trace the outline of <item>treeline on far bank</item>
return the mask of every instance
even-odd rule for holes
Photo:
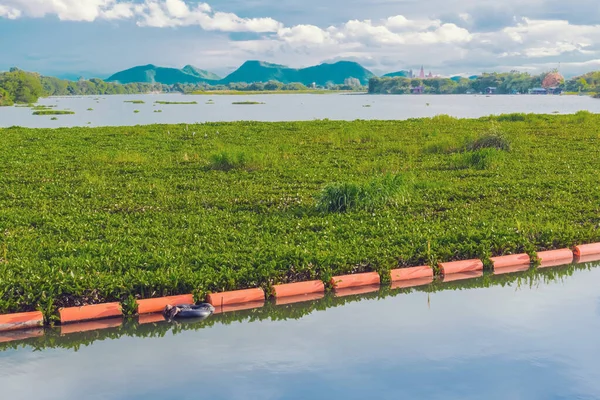
[[[561,92],[577,92],[594,94],[600,92],[600,71],[590,72],[583,75],[566,80],[561,77],[554,71],[537,75],[513,71],[506,73],[485,73],[479,76],[468,78],[459,77],[447,78],[433,78],[425,79],[402,77],[380,77],[372,78],[369,83],[369,94],[412,94],[414,88],[422,87],[424,94],[452,94],[485,93],[488,88],[495,88],[495,93],[502,94],[525,94],[532,89],[544,86],[544,82],[550,74],[559,77],[552,86],[556,86]]]
[[[168,86],[160,84],[138,83],[125,84],[125,85],[107,82],[96,78],[88,80],[70,81],[52,77],[43,76],[37,73],[23,71],[13,67],[9,72],[0,73],[0,106],[8,106],[18,103],[36,103],[40,97],[51,96],[90,95],[129,94],[137,94],[168,90]]]
[[[242,92],[269,91],[306,91],[312,89],[301,83],[293,83],[285,84],[274,81],[263,83],[259,82],[253,83],[233,83],[215,86],[203,83],[195,84],[180,84],[168,85],[157,83],[136,83],[122,84],[107,82],[97,78],[86,80],[71,81],[24,71],[13,67],[9,72],[0,73],[0,106],[10,106],[16,103],[21,104],[36,103],[40,97],[55,96],[100,95],[125,94],[139,94],[156,92],[167,93],[171,92],[188,94],[217,91],[238,91]],[[366,90],[356,78],[348,78],[344,84],[329,85],[322,90]]]

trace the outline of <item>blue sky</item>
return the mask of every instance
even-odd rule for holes
[[[189,64],[225,75],[250,58],[300,67],[344,59],[358,61],[375,72],[382,73],[423,65],[437,74],[447,75],[518,69],[535,73],[559,67],[565,76],[600,69],[600,9],[596,0],[573,0],[567,3],[559,0],[375,0],[368,1],[350,0],[214,0],[207,3],[194,0],[0,0],[0,71],[15,66],[48,74],[71,73],[102,77],[131,66],[151,63],[164,66],[180,67]]]

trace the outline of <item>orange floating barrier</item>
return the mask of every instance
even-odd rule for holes
[[[509,255],[496,257],[492,257],[491,260],[493,264],[494,269],[499,268],[503,268],[510,267],[527,265],[528,267],[531,263],[531,260],[529,254],[516,254],[514,255]]]
[[[24,340],[36,337],[40,337],[44,335],[44,331],[41,327],[36,329],[31,329],[15,331],[5,331],[0,334],[0,343],[4,343],[8,342]]]
[[[122,316],[121,303],[105,303],[103,304],[64,308],[59,310],[60,318],[62,323],[85,321],[108,318],[111,317]]]
[[[399,269],[395,269],[391,271],[391,281],[394,282],[406,280],[412,280],[422,278],[433,278],[434,274],[433,269],[428,266],[418,266],[420,267],[403,268]]]
[[[323,282],[318,280],[310,281],[296,283],[276,285],[273,286],[275,297],[277,298],[302,295],[313,293],[325,293],[325,287]]]
[[[600,243],[595,243],[591,244],[587,244],[581,245],[576,246],[573,252],[574,252],[574,256],[579,258],[581,257],[595,255],[600,255]]]
[[[219,314],[229,312],[240,311],[258,308],[264,307],[265,303],[264,299],[261,301],[257,301],[238,304],[219,306],[215,306],[215,310],[214,314]]]
[[[219,307],[229,305],[263,301],[265,300],[265,295],[263,289],[259,288],[251,289],[209,294],[206,301],[215,307]]]
[[[192,294],[185,294],[187,295],[182,295],[165,297],[139,300],[136,301],[138,305],[138,313],[139,315],[151,313],[162,312],[167,305],[171,305],[194,304],[194,298]]]
[[[113,318],[109,319],[105,319],[100,321],[94,321],[70,324],[61,326],[61,335],[83,332],[93,331],[105,329],[114,328],[121,326],[123,322],[123,318]]]
[[[468,260],[458,261],[453,262],[439,263],[439,266],[443,275],[460,273],[478,271],[483,271],[483,262],[477,259]]]
[[[147,314],[139,315],[138,322],[140,324],[146,324],[153,323],[162,322],[166,321],[162,313],[154,313],[150,314]]]
[[[335,290],[355,287],[371,285],[380,285],[380,277],[378,273],[374,272],[369,273],[353,274],[350,275],[336,276],[331,279],[331,283]]]
[[[363,286],[349,287],[335,290],[335,295],[338,297],[342,297],[354,295],[358,295],[370,293],[375,292],[380,290],[380,285],[367,285]]]
[[[574,259],[573,251],[569,249],[561,249],[557,250],[545,251],[537,253],[539,260],[540,258],[541,263],[539,267],[542,268],[564,265],[572,263]]]
[[[518,265],[499,268],[494,268],[494,272],[493,270],[494,275],[499,275],[518,272],[521,272],[529,270],[530,266],[530,264],[521,264],[523,265]]]
[[[407,280],[392,282],[391,287],[391,289],[399,289],[416,287],[428,285],[432,283],[434,278],[433,277],[423,278],[419,278],[415,279]]]
[[[292,296],[282,297],[278,297],[274,300],[276,305],[283,305],[297,303],[317,300],[321,299],[326,295],[323,293],[309,293],[311,294]]]
[[[42,312],[31,312],[19,313],[0,315],[0,331],[8,331],[39,327],[43,326],[44,319]]]
[[[483,271],[470,271],[466,272],[456,273],[445,275],[444,274],[443,281],[444,283],[449,282],[478,278],[483,276]]]

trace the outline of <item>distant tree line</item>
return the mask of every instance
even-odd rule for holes
[[[496,88],[495,92],[500,94],[525,93],[532,89],[542,87],[542,83],[552,74],[551,78],[556,77],[556,71],[536,75],[515,71],[505,73],[485,73],[479,76],[468,78],[457,77],[451,78],[436,78],[424,79],[401,77],[394,77],[372,78],[369,83],[369,93],[378,94],[411,94],[414,88],[422,87],[424,94],[454,94],[477,93],[485,93],[487,88]],[[588,73],[584,75],[567,80],[562,79],[555,82],[555,86],[563,91],[591,93],[600,92],[600,71]]]
[[[37,102],[40,97],[51,96],[96,95],[125,94],[133,94],[168,91],[170,86],[160,84],[134,83],[124,85],[106,82],[100,79],[95,79],[74,81],[62,80],[57,78],[42,76],[36,73],[26,72],[13,67],[9,72],[0,73],[0,106],[8,106],[17,103],[27,104]]]

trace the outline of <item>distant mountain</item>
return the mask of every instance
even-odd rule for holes
[[[186,65],[181,71],[199,78],[208,80],[217,81],[221,80],[222,78],[216,74],[209,71],[199,69],[195,67],[190,65]]]
[[[313,82],[319,85],[325,85],[330,82],[334,84],[343,84],[347,78],[356,78],[364,85],[368,84],[369,79],[376,76],[356,62],[342,61],[330,64],[326,63],[311,67],[299,69],[290,68],[286,66],[258,61],[247,61],[243,65],[223,79],[213,73],[188,65],[181,69],[159,67],[152,65],[139,66],[116,73],[108,78],[107,82],[130,83],[159,83],[171,85],[178,83],[196,83],[223,84],[244,82],[248,83],[259,82],[278,81],[282,83],[302,83],[310,86]]]
[[[283,83],[293,83],[298,82],[307,85],[314,83],[318,85],[325,85],[329,82],[336,84],[343,84],[345,79],[350,78],[357,78],[364,85],[368,84],[369,79],[376,76],[356,62],[342,61],[331,64],[322,64],[311,67],[299,69],[290,68],[286,66],[258,61],[247,61],[243,65],[220,82],[225,84],[230,83],[245,82],[249,83],[256,82],[267,82],[273,80]]]
[[[400,71],[389,73],[382,76],[386,77],[408,77],[409,75],[409,71],[403,70],[401,71]]]
[[[168,85],[179,83],[189,83],[212,82],[221,78],[210,72],[198,69],[189,65],[182,69],[159,67],[150,64],[148,65],[134,67],[114,74],[107,79],[108,82],[117,82],[122,84],[133,83],[160,83]]]

